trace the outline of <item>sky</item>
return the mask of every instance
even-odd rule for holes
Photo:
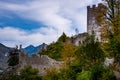
[[[67,34],[65,35],[71,36],[76,34],[75,31],[76,27],[79,31],[79,33],[81,33],[86,32],[87,24],[87,6],[92,6],[93,4],[97,4],[101,2],[100,0],[59,0],[0,0],[0,43],[10,47],[14,47],[16,45],[22,44],[23,46],[24,47],[25,47],[32,44],[32,45],[36,46],[41,44],[44,43],[49,44],[57,40],[60,35],[64,32]]]

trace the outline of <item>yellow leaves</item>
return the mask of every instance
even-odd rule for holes
[[[61,56],[64,61],[69,63],[70,62],[75,58],[73,58],[75,55],[75,46],[72,44],[64,44],[63,49],[61,53]]]
[[[112,20],[113,24],[113,29],[115,37],[116,36],[120,34],[120,17],[119,16],[117,17]],[[119,13],[119,15],[120,15],[120,14]]]
[[[42,77],[42,80],[58,80],[58,70],[55,68],[50,68],[52,69],[47,69],[46,72],[47,74]]]
[[[103,4],[100,4],[98,7],[97,11],[96,9],[97,14],[96,15],[96,19],[99,24],[101,24],[101,21],[102,23],[105,19],[105,15],[107,12],[107,10]]]

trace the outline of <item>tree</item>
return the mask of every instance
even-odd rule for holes
[[[52,44],[48,45],[47,50],[44,51],[40,54],[47,55],[52,58],[58,60],[60,57],[61,59],[61,52],[63,48],[63,44],[61,42],[58,42],[54,43],[50,43]]]
[[[115,59],[115,63],[119,63],[120,65],[120,48],[119,50],[120,46],[120,36],[116,37],[115,37],[110,40],[111,53],[112,51],[111,56],[113,56]]]
[[[90,80],[90,72],[88,71],[83,71],[77,75],[77,80]]]
[[[66,63],[68,63],[72,62],[73,57],[74,59],[75,53],[74,55],[75,51],[75,46],[72,44],[64,44],[63,48],[61,52],[61,56]]]
[[[8,65],[10,66],[14,66],[18,64],[19,64],[19,51],[16,47],[15,49],[10,50],[9,54]]]
[[[89,35],[83,43],[83,45],[79,47],[76,51],[76,56],[77,54],[78,59],[80,59],[81,65],[82,63],[85,67],[83,68],[87,68],[91,65],[98,64],[99,62],[99,64],[103,63],[104,59],[104,53],[100,46],[99,42],[96,40],[95,39],[94,35]]]
[[[64,32],[63,33],[58,39],[58,42],[63,42],[63,43],[67,41],[68,39],[68,38]]]
[[[108,8],[107,9],[106,17],[109,23],[107,24],[111,25],[110,28],[111,26],[111,30],[109,30],[110,34],[112,35],[110,39],[110,47],[111,51],[110,51],[112,56],[115,58],[115,63],[120,63],[120,49],[119,51],[120,43],[120,39],[119,41],[120,35],[120,0],[103,0],[106,4],[104,5]]]
[[[90,69],[91,75],[91,79],[89,80],[117,80],[113,72],[113,70],[112,72],[109,68],[102,66],[104,65],[96,64],[94,66],[93,64],[91,68]]]
[[[106,16],[107,20],[108,20],[110,25],[113,25],[111,26],[112,28],[113,33],[115,36],[119,34],[120,28],[120,0],[103,0],[105,3],[106,9],[107,7],[107,12],[105,16]]]
[[[20,70],[20,74],[21,80],[41,80],[41,77],[39,76],[38,75],[39,72],[38,69],[33,68],[30,66],[25,66],[24,68]]]
[[[47,72],[43,77],[42,75],[42,80],[59,80],[58,70],[57,72],[56,68],[50,68],[52,69],[47,69],[46,72]]]

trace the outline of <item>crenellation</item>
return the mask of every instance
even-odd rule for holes
[[[96,5],[93,5],[92,8],[95,9],[96,7]]]
[[[87,9],[90,9],[90,6],[87,6]]]

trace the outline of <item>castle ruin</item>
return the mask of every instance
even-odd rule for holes
[[[101,37],[102,33],[102,30],[101,32],[102,27],[100,23],[99,21],[98,23],[98,19],[97,21],[96,17],[100,12],[101,14],[101,9],[105,9],[103,4],[101,3],[100,3],[97,5],[87,6],[87,32],[86,33],[82,33],[75,36],[74,35],[74,39],[72,41],[74,45],[78,46],[85,40],[85,36],[82,36],[85,34],[92,35],[94,32],[95,38],[96,39],[100,42],[102,42],[102,35]]]
[[[101,5],[102,7],[102,4],[98,4],[98,6],[94,5],[92,7],[88,6],[87,7],[87,32],[85,33],[79,34],[73,37],[72,42],[74,45],[79,46],[85,39],[88,34],[91,35],[92,33],[93,32],[94,32],[96,40],[97,38],[99,42],[103,41],[101,39],[101,26],[97,20],[96,21],[96,16],[99,12],[100,14],[99,8],[102,8]],[[20,45],[19,50],[20,51],[19,54],[19,66],[22,67],[26,65],[32,65],[32,67],[37,68],[42,72],[39,74],[43,74],[45,73],[45,69],[52,67],[56,67],[59,68],[59,65],[63,64],[63,62],[59,62],[54,60],[55,59],[52,59],[47,56],[41,55],[43,56],[36,56],[38,55],[31,56],[31,57],[26,54],[25,54],[21,52],[22,46],[23,45]],[[18,46],[17,47],[18,49]]]

